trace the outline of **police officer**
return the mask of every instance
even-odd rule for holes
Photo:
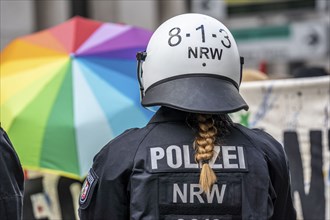
[[[141,89],[142,105],[146,107],[161,106],[149,123],[144,128],[128,130],[110,142],[95,156],[93,165],[83,185],[79,201],[80,205],[79,212],[81,219],[151,219],[177,220],[256,219],[296,219],[291,197],[289,171],[285,154],[282,146],[268,134],[260,130],[246,128],[231,121],[227,114],[243,109],[249,108],[239,93],[243,60],[239,55],[236,43],[229,30],[219,21],[206,15],[196,14],[183,14],[170,19],[161,25],[154,33],[149,42],[146,52],[138,53],[138,76]]]
[[[22,219],[23,192],[24,186],[24,176],[22,168],[18,157],[8,136],[1,126],[0,129],[0,220],[9,220]]]

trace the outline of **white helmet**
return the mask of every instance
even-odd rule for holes
[[[238,92],[242,76],[241,76],[243,60],[239,55],[237,45],[230,31],[219,21],[209,16],[200,14],[183,14],[172,18],[163,23],[153,34],[148,44],[146,52],[137,53],[138,65],[138,75],[141,91],[142,101],[142,105],[146,107],[155,106],[166,106],[190,112],[215,114],[216,113],[226,113],[233,112],[243,109],[247,110],[248,106]]]

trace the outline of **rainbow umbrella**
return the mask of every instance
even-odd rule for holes
[[[66,22],[46,30],[18,38],[9,44],[1,53],[1,124],[8,133],[16,149],[24,169],[38,169],[51,171],[74,178],[79,178],[85,175],[91,165],[94,155],[112,138],[129,128],[143,126],[150,118],[153,113],[142,108],[140,104],[139,89],[136,77],[136,65],[135,56],[137,51],[144,50],[152,33],[146,30],[128,25],[105,23],[79,17],[74,17]]]

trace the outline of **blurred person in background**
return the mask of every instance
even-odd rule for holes
[[[266,73],[262,72],[258,70],[252,69],[244,69],[243,72],[242,76],[242,80],[243,82],[256,81],[265,80],[269,79]]]
[[[1,126],[0,129],[0,190],[0,220],[9,220],[22,219],[23,205],[24,176],[24,174],[18,157],[8,136]]]
[[[248,106],[238,92],[242,77],[243,58],[239,56],[237,45],[231,33],[220,21],[202,14],[184,14],[169,19],[156,30],[149,41],[146,52],[138,53],[138,74],[143,106],[151,108],[157,106],[161,106],[149,123],[143,128],[130,129],[111,141],[95,156],[93,165],[88,174],[82,188],[79,201],[79,215],[81,219],[107,219],[111,220],[138,219],[165,219],[169,220],[190,219],[284,219],[288,220],[296,219],[296,213],[292,202],[288,162],[282,145],[262,130],[248,128],[232,122],[227,114],[243,109],[247,110]]]

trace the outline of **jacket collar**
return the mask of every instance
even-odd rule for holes
[[[148,124],[163,122],[178,121],[185,121],[189,113],[178,110],[171,108],[165,107],[161,107],[155,114],[151,119]]]

